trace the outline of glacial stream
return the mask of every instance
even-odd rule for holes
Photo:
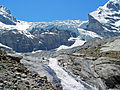
[[[57,59],[53,58],[50,58],[49,61],[49,67],[54,70],[57,76],[61,81],[62,87],[63,85],[63,90],[90,90],[92,89],[88,89],[84,87],[84,85],[79,82],[78,82],[64,70],[58,65],[58,63]],[[97,89],[93,87],[92,90],[97,90]]]

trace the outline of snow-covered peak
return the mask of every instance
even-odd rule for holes
[[[100,22],[103,26],[104,29],[105,27],[105,30],[109,31],[120,32],[120,23],[119,25],[120,19],[120,0],[109,0],[104,6],[100,6],[97,10],[89,14],[93,17],[95,17],[93,18]]]
[[[10,10],[9,10],[5,7],[1,5],[0,6],[0,14],[11,14]]]
[[[11,14],[10,10],[9,10],[5,7],[1,5],[0,6],[0,22],[1,22],[8,25],[15,25],[17,21],[16,18],[14,18]]]

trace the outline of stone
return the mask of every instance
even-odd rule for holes
[[[21,73],[16,72],[15,75],[17,76],[21,76]]]
[[[25,84],[29,85],[29,82],[27,81],[25,81]]]
[[[13,60],[14,60],[20,63],[20,61],[23,57],[21,55],[13,54],[7,54],[7,56]]]
[[[22,79],[23,78],[27,78],[27,74],[26,76],[23,72],[23,74],[21,74]]]

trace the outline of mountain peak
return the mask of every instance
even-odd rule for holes
[[[0,6],[0,14],[2,14],[6,13],[11,14],[10,10],[9,10],[5,7],[1,5]]]
[[[16,21],[16,17],[15,19],[11,14],[10,10],[9,10],[5,7],[1,5],[0,6],[0,22],[1,22],[8,25],[16,25],[17,19]]]
[[[120,0],[109,0],[104,6],[100,6],[99,8],[88,15],[89,21],[88,27],[89,29],[94,31],[98,33],[101,33],[103,30],[103,33],[101,35],[104,33],[105,34],[107,33],[105,32],[113,33],[111,34],[110,34],[107,36],[112,35],[113,35],[114,32],[115,35],[120,35]]]

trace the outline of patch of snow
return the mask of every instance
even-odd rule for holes
[[[38,50],[36,51],[32,51],[32,54],[40,52],[42,52],[42,50]]]
[[[82,46],[86,41],[81,40],[81,38],[80,37],[74,38],[72,37],[68,40],[71,41],[69,40],[74,40],[75,41],[73,45],[69,46],[62,45],[58,48],[56,50],[58,51],[64,49],[68,49],[79,46]]]
[[[17,25],[7,25],[1,22],[0,23],[0,27],[3,29],[11,30],[12,29],[23,30],[23,31],[28,29],[29,28],[31,23],[29,22],[19,21],[15,24]]]
[[[15,27],[16,29],[21,30],[27,30],[30,26],[30,22],[19,21],[19,23],[18,21]]]
[[[0,43],[0,47],[8,48],[9,49],[13,49],[9,47]]]
[[[96,37],[103,38],[101,37],[95,33],[91,31],[88,31],[84,29],[80,28],[78,28],[79,36],[77,38],[71,37],[67,40],[70,41],[75,41],[73,45],[69,46],[62,45],[58,48],[56,50],[58,51],[62,49],[68,49],[79,46],[82,46],[86,41]]]
[[[115,25],[118,27],[120,27],[120,21],[116,21],[118,22],[115,22]]]
[[[45,32],[40,34],[49,34],[54,35],[56,33],[50,32]]]
[[[34,36],[30,34],[27,30],[30,26],[31,24],[31,22],[18,21],[16,24],[17,25],[7,25],[1,22],[0,23],[0,28],[6,30],[12,30],[17,29],[17,30],[20,34],[24,34],[25,35],[29,38],[33,38]],[[13,31],[12,32],[16,34],[18,32]]]

